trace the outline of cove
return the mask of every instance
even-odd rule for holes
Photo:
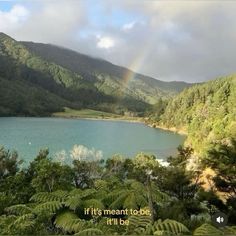
[[[120,121],[98,120],[73,119],[57,118],[32,118],[10,117],[2,117],[0,120],[0,145],[8,149],[17,151],[21,160],[27,163],[34,159],[38,153],[40,149],[48,148],[52,157],[57,153],[63,150],[69,153],[74,145],[82,145],[90,149],[101,150],[104,159],[110,158],[117,153],[126,157],[132,157],[141,152],[152,154],[161,159],[165,158],[176,153],[176,149],[178,145],[183,144],[185,136],[168,131],[149,127],[144,124],[131,122]]]

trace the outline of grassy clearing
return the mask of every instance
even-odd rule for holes
[[[61,112],[53,113],[53,116],[57,117],[74,118],[85,118],[102,119],[121,119],[125,117],[116,114],[100,111],[89,109],[76,110],[68,108],[67,109],[66,107],[64,112]]]

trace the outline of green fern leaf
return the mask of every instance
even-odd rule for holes
[[[75,231],[75,226],[81,221],[76,214],[70,211],[67,211],[60,214],[56,217],[55,224],[57,228],[61,228],[62,229],[66,232],[71,233]]]
[[[183,233],[188,233],[189,231],[186,226],[185,226],[181,223],[174,220],[170,220],[168,219],[163,221],[159,220],[155,222],[154,221],[153,229],[153,233],[157,235],[161,235],[166,233],[173,234],[177,235]]]
[[[77,236],[91,236],[104,235],[104,234],[101,230],[94,228],[88,228],[90,229],[85,229],[85,230],[78,232],[80,233],[74,234]]]
[[[66,204],[64,205],[68,207],[72,210],[75,210],[82,205],[82,201],[80,197],[81,196],[73,196],[71,197],[70,197],[66,200],[64,204]]]
[[[127,219],[129,220],[129,224],[127,228],[127,234],[132,234],[134,232],[139,235],[149,235],[153,231],[149,230],[151,225],[151,217],[149,216],[131,216]]]
[[[236,226],[226,226],[224,229],[224,234],[227,235],[236,235]]]
[[[23,204],[17,204],[19,205],[14,205],[9,207],[5,209],[8,213],[16,215],[20,215],[18,216],[30,213],[32,213],[32,209]]]
[[[63,204],[59,201],[50,201],[48,202],[42,203],[36,206],[35,209],[36,212],[46,211],[54,213],[61,208],[62,208]]]
[[[83,207],[86,208],[95,208],[104,209],[104,205],[103,204],[100,200],[94,199],[91,199],[83,201]]]
[[[201,226],[194,230],[193,235],[196,236],[201,236],[206,235],[208,236],[223,235],[223,232],[213,226],[209,224],[206,223],[202,225]]]
[[[42,203],[54,201],[61,201],[63,200],[63,196],[59,196],[58,193],[59,192],[51,193],[45,192],[41,192],[36,194],[31,197],[30,201],[38,202]]]

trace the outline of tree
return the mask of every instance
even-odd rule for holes
[[[230,144],[218,144],[214,147],[208,151],[208,156],[202,161],[204,165],[210,167],[216,172],[216,176],[212,178],[214,182],[216,187],[219,191],[227,193],[230,196],[236,198],[236,139],[232,139]]]
[[[208,151],[208,156],[202,162],[204,166],[211,167],[215,171],[216,175],[212,178],[216,187],[218,191],[225,193],[225,196],[227,200],[226,204],[227,204],[228,208],[227,212],[229,216],[229,222],[236,223],[235,218],[236,220],[236,203],[235,205],[236,199],[236,139],[232,139],[230,143],[222,144],[218,144],[214,147]]]
[[[31,186],[38,192],[43,191],[47,191],[51,192],[59,189],[63,190],[67,190],[71,188],[73,182],[74,174],[71,167],[66,165],[62,165],[61,163],[52,161],[47,155],[48,155],[48,150],[42,150],[37,157],[31,164],[29,170],[29,172],[32,176]]]
[[[88,188],[93,187],[94,181],[97,179],[101,178],[102,173],[102,169],[100,165],[101,164],[100,161],[85,161],[73,160],[74,181],[77,188]]]

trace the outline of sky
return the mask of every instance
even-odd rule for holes
[[[137,72],[165,81],[175,81],[200,82],[231,74],[236,72],[236,1],[194,0],[196,1],[136,0],[25,0],[10,0],[6,1],[0,0],[0,32],[4,32],[17,40],[30,41],[54,44],[73,49],[79,52],[107,60],[115,64],[127,67]]]

